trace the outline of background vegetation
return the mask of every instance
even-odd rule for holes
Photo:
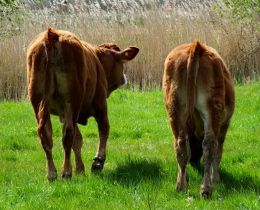
[[[19,100],[26,97],[26,75],[25,56],[27,46],[35,35],[51,26],[57,28],[72,31],[82,39],[94,44],[100,44],[106,42],[116,42],[122,49],[132,44],[140,47],[140,53],[134,61],[128,64],[126,70],[130,83],[128,88],[133,89],[146,90],[161,87],[164,60],[168,53],[175,47],[180,44],[193,41],[194,38],[198,38],[203,42],[217,49],[228,65],[237,83],[246,83],[252,80],[258,80],[260,71],[260,51],[259,0],[246,1],[230,0],[193,1],[179,0],[174,1],[162,0],[137,0],[133,1],[127,0],[119,1],[102,0],[95,1],[89,0],[81,1],[77,0],[63,1],[32,0],[28,1],[18,0],[0,0],[0,58],[0,100],[7,99]]]
[[[61,125],[56,117],[52,117],[54,145],[54,158],[58,171],[58,180],[50,184],[45,177],[45,156],[37,137],[35,121],[31,105],[27,102],[0,102],[0,152],[0,209],[136,209],[260,209],[260,158],[259,154],[260,148],[259,134],[260,126],[260,82],[250,85],[236,87],[237,99],[236,109],[224,146],[224,151],[221,166],[221,183],[215,185],[212,200],[204,201],[199,195],[199,189],[202,178],[202,171],[193,169],[189,164],[188,169],[190,179],[188,193],[179,193],[175,191],[175,184],[177,172],[177,165],[173,149],[173,142],[163,103],[162,93],[158,90],[146,92],[123,90],[118,90],[109,97],[109,114],[111,126],[107,160],[103,172],[96,175],[90,173],[91,162],[96,150],[98,135],[97,126],[94,120],[90,119],[88,126],[80,128],[83,134],[84,141],[83,148],[83,159],[86,169],[86,176],[80,176],[74,175],[70,181],[61,180],[61,166],[63,157],[61,137]]]

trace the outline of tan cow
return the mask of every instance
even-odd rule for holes
[[[204,175],[201,187],[201,195],[206,198],[210,197],[212,193],[212,182],[219,182],[219,166],[222,154],[224,140],[234,108],[235,102],[234,90],[230,73],[221,57],[214,49],[195,40],[194,43],[184,44],[177,47],[170,52],[165,61],[163,81],[164,100],[172,131],[175,139],[174,143],[178,165],[178,172],[176,185],[176,189],[181,191],[186,190],[188,178],[186,168],[187,162],[198,163],[203,153],[204,161]]]
[[[48,30],[39,34],[30,44],[27,51],[27,68],[29,97],[34,110],[38,125],[38,135],[41,141],[42,146],[46,154],[47,168],[47,179],[52,180],[57,179],[57,174],[52,155],[52,149],[53,145],[52,136],[52,128],[50,118],[50,113],[59,116],[63,124],[63,135],[62,139],[64,150],[64,160],[62,173],[62,177],[71,177],[72,173],[71,158],[71,148],[74,150],[76,166],[75,172],[79,173],[84,171],[84,165],[81,158],[82,136],[76,123],[86,125],[88,117],[93,116],[97,122],[99,134],[99,146],[92,165],[92,170],[102,170],[106,157],[106,145],[109,133],[109,122],[107,112],[107,99],[111,92],[126,82],[125,76],[123,73],[123,65],[125,61],[132,60],[137,54],[139,49],[135,47],[129,47],[122,51],[114,44],[105,44],[98,46],[93,46],[78,39],[74,34],[67,31],[57,30],[49,28]]]

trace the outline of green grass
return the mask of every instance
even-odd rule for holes
[[[177,166],[173,149],[173,142],[163,103],[162,91],[140,92],[131,92],[127,90],[119,90],[112,94],[109,100],[109,114],[111,129],[108,147],[107,161],[103,173],[96,175],[91,174],[90,169],[97,145],[97,128],[94,120],[90,119],[87,127],[80,127],[84,137],[83,158],[86,169],[86,175],[73,175],[72,179],[68,181],[62,180],[60,176],[63,155],[61,139],[61,126],[57,117],[52,118],[54,142],[54,158],[58,171],[59,176],[57,181],[50,183],[45,179],[45,157],[36,134],[36,124],[31,106],[28,102],[0,102],[0,209],[260,209],[260,82],[248,85],[236,87],[236,108],[224,147],[224,152],[221,164],[221,183],[214,186],[213,199],[206,201],[199,197],[199,190],[202,174],[188,165],[188,170],[190,179],[188,193],[179,193],[175,191],[175,185],[177,170]]]

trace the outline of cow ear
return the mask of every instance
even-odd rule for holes
[[[124,61],[129,61],[133,59],[138,53],[139,52],[139,48],[132,46],[129,47],[124,50],[117,53],[119,60]]]

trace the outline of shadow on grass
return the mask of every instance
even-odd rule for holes
[[[258,193],[260,193],[260,179],[256,177],[254,177],[247,175],[248,174],[242,175],[232,174],[227,171],[223,169],[220,171],[221,183],[225,184],[224,185],[226,190],[230,192],[235,190],[236,191],[242,191],[240,190],[247,191],[252,191],[252,190]]]
[[[229,172],[224,169],[220,169],[220,180],[221,178],[220,185],[221,183],[225,186],[225,190],[228,192],[239,191],[243,190],[244,191],[252,191],[252,190],[258,193],[260,193],[260,179],[257,177],[253,177],[247,174],[240,175],[236,174],[233,174]],[[192,165],[193,168],[202,178],[204,174],[204,165],[201,163],[199,163],[195,165]]]
[[[117,167],[113,170],[107,171],[103,173],[97,175],[104,179],[105,179],[113,183],[118,183],[128,187],[133,186],[135,186],[143,182],[148,182],[157,185],[159,185],[164,175],[161,164],[158,160],[150,160],[139,158],[132,158],[128,157],[124,162],[121,162],[117,163]]]

